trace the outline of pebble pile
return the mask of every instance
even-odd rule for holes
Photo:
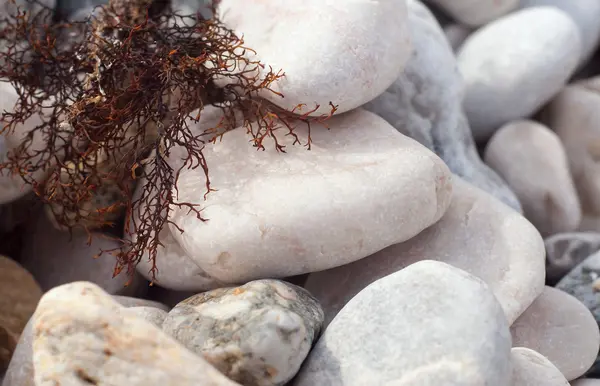
[[[117,241],[97,233],[89,246],[87,234],[58,231],[39,205],[32,205],[32,192],[17,179],[0,174],[0,381],[3,386],[169,385],[196,386],[434,386],[600,386],[600,4],[597,0],[308,0],[302,1],[220,0],[216,14],[255,50],[246,54],[286,73],[273,87],[285,97],[262,96],[286,110],[302,103],[340,106],[333,118],[311,127],[312,150],[293,145],[291,136],[281,140],[287,153],[251,148],[244,127],[229,132],[204,151],[215,190],[204,199],[204,171],[184,170],[177,186],[180,201],[203,202],[205,223],[186,210],[175,208],[170,215],[171,224],[160,233],[156,282],[149,287],[151,262],[143,260],[131,285],[124,273],[113,278],[114,262],[107,256],[93,258],[100,250],[118,247]],[[64,17],[80,21],[101,1],[49,2]],[[34,116],[15,132],[0,137],[0,162],[36,122]],[[221,119],[220,110],[207,106],[192,129],[202,133]],[[13,86],[0,82],[0,109],[10,109],[17,98]],[[205,0],[175,0],[175,9],[199,12]],[[296,134],[305,139],[309,132],[300,126]],[[180,163],[174,150],[168,162]]]

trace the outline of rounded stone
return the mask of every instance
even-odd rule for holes
[[[589,310],[579,301],[571,295],[553,287],[546,287],[544,291],[532,304],[511,326],[513,347],[525,347],[533,350],[541,354],[557,367],[567,380],[573,380],[584,374],[592,365],[597,356],[600,345],[600,334],[597,324]]]
[[[305,287],[320,301],[324,309],[326,325],[350,299],[371,283],[421,260],[435,260],[447,263],[464,270],[486,282],[502,305],[508,321],[512,323],[542,292],[544,287],[544,244],[539,232],[524,217],[483,191],[455,177],[453,199],[449,209],[441,220],[408,241],[391,246],[379,252],[350,264],[309,274]]]
[[[411,47],[407,24],[406,0],[380,0],[343,2],[327,0],[306,0],[292,4],[285,0],[220,0],[217,9],[217,14],[222,22],[244,39],[244,45],[257,53],[246,51],[247,58],[253,61],[259,60],[266,66],[259,69],[258,79],[264,79],[272,66],[274,73],[280,70],[286,74],[270,86],[273,91],[283,94],[283,98],[268,90],[261,91],[259,95],[290,111],[300,104],[307,104],[307,111],[321,105],[312,115],[330,114],[330,102],[338,106],[337,114],[354,109],[374,98],[385,90],[400,74],[411,53]],[[240,71],[246,67],[237,62],[235,70]]]
[[[296,386],[421,385],[506,386],[510,381],[510,333],[502,308],[489,288],[483,281],[455,267],[437,261],[421,261],[372,283],[350,300],[326,329],[312,350],[292,385]]]
[[[528,117],[558,93],[573,73],[578,63],[581,53],[580,32],[573,20],[565,13],[553,7],[536,7],[518,11],[494,21],[471,34],[461,47],[457,55],[459,68],[465,80],[466,88],[464,107],[476,140],[485,141],[501,126],[511,121]]]
[[[600,18],[600,3],[596,0],[571,0],[567,1],[563,0],[520,0],[520,8],[526,8],[542,6],[553,6],[567,13],[575,22],[580,29],[582,46],[582,53],[580,63],[585,63],[592,55],[598,46],[600,39],[600,23],[597,22]]]
[[[122,307],[98,286],[88,282],[75,282],[54,288],[44,294],[33,318],[33,355],[34,379],[36,385],[60,384],[65,385],[109,385],[158,386],[170,384],[184,386],[212,385],[217,386],[240,386],[222,375],[205,361],[186,349],[151,323],[137,316],[121,312]]]
[[[205,223],[186,209],[174,207],[170,215],[172,234],[182,248],[208,275],[222,282],[237,283],[257,279],[287,277],[343,265],[367,256],[393,244],[409,239],[439,220],[449,205],[452,194],[452,175],[443,161],[419,143],[401,134],[381,118],[365,110],[359,109],[327,120],[329,131],[317,124],[311,125],[312,149],[293,144],[292,136],[281,136],[280,143],[285,146],[286,153],[279,152],[269,143],[265,144],[266,151],[258,151],[248,143],[247,129],[240,127],[225,134],[221,141],[205,148],[204,155],[210,171],[212,191],[207,196],[203,170],[183,170],[176,185],[179,201],[200,203]],[[304,144],[308,136],[306,125],[298,124],[293,131]],[[174,224],[185,232],[176,231]]]
[[[543,121],[556,132],[565,147],[569,162],[569,166],[579,194],[584,215],[596,217],[600,215],[600,169],[598,165],[600,158],[600,111],[597,107],[600,103],[600,89],[594,85],[600,78],[591,78],[585,82],[571,85],[562,90],[543,111]]]
[[[295,375],[319,333],[323,319],[323,311],[315,299],[304,289],[284,282],[273,280],[262,280],[251,282],[240,287],[219,289],[196,295],[181,302],[170,311],[163,324],[163,330],[172,336],[189,349],[201,356],[231,379],[248,386],[284,385]]]
[[[566,152],[558,136],[544,125],[528,120],[520,120],[504,125],[492,136],[485,150],[484,161],[504,178],[515,193],[521,203],[525,217],[545,236],[577,230],[582,218],[581,204],[570,171]]]
[[[512,374],[512,386],[569,386],[568,382],[562,374],[547,358],[533,350],[521,347],[516,347],[511,350]]]

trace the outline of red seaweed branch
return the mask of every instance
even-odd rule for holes
[[[205,176],[206,195],[212,191],[208,165],[203,153],[204,147],[220,138],[227,131],[245,125],[254,147],[264,150],[268,140],[279,151],[286,152],[279,138],[283,135],[293,135],[295,145],[303,143],[294,131],[298,123],[322,122],[330,116],[309,117],[311,111],[299,114],[282,110],[259,96],[259,92],[270,91],[274,82],[285,75],[280,71],[267,70],[261,62],[249,60],[244,42],[216,18],[204,19],[199,15],[179,15],[151,0],[113,0],[84,22],[64,23],[53,21],[52,11],[35,0],[30,0],[35,7],[20,8],[9,1],[10,11],[0,12],[0,81],[9,82],[17,92],[18,98],[13,110],[2,112],[0,134],[10,134],[23,129],[23,123],[34,116],[39,118],[18,146],[10,151],[0,169],[21,177],[26,184],[30,184],[43,202],[56,225],[70,231],[81,227],[91,236],[90,230],[111,226],[125,215],[125,234],[136,233],[135,242],[124,236],[122,248],[102,252],[116,256],[115,276],[125,269],[131,278],[140,259],[149,254],[152,264],[152,278],[157,275],[156,260],[160,230],[171,223],[169,214],[173,207],[186,208],[202,222],[201,203],[179,202],[175,188],[180,170],[201,168]],[[224,118],[218,126],[199,133],[189,126],[199,120],[205,105],[214,105],[222,110]],[[183,161],[175,166],[167,159],[174,148],[183,149]],[[143,178],[146,183],[134,200],[132,193],[136,182]],[[310,133],[304,144],[310,150],[311,143]]]

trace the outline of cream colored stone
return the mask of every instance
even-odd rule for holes
[[[395,245],[356,262],[325,271],[310,274],[305,286],[323,305],[327,324],[350,299],[369,284],[380,278],[402,269],[413,263],[426,259],[441,261],[462,269],[480,278],[487,283],[498,299],[510,324],[538,297],[544,287],[545,251],[543,241],[537,230],[523,217],[488,194],[454,176],[454,191],[452,204],[442,219],[434,225],[408,241]]]
[[[523,9],[501,18],[475,31],[463,44],[457,54],[459,68],[465,80],[466,88],[464,107],[475,138],[479,142],[486,141],[501,126],[511,121],[528,117],[545,104],[561,90],[576,68],[581,54],[580,32],[574,21],[564,12],[554,7],[546,7]]]
[[[559,370],[546,358],[533,350],[521,347],[517,347],[511,349],[512,369],[512,386],[569,386],[568,382]]]
[[[600,215],[600,91],[595,88],[594,84],[598,79],[591,79],[587,82],[568,86],[556,96],[544,111],[543,117],[548,126],[557,133],[565,147],[569,161],[569,165],[579,194],[584,214],[592,217]]]
[[[283,98],[270,91],[259,92],[261,96],[286,109],[290,110],[302,103],[307,105],[305,111],[312,110],[316,104],[321,106],[314,114],[329,114],[329,102],[339,106],[338,114],[356,108],[381,94],[400,74],[411,53],[411,47],[407,25],[406,0],[339,1],[335,0],[306,0],[291,3],[287,0],[223,0],[218,3],[217,13],[224,24],[244,38],[244,47],[251,47],[256,53],[246,50],[246,56],[252,60],[260,60],[266,67],[259,69],[259,78],[264,79],[271,67],[275,73],[280,70],[286,75],[271,86],[273,90],[283,94]]]
[[[224,135],[223,140],[204,152],[210,172],[213,191],[202,201],[205,193],[204,176],[202,170],[184,170],[179,178],[178,192],[180,201],[200,203],[207,222],[203,222],[185,209],[174,208],[170,219],[185,232],[171,232],[187,254],[211,276],[224,282],[241,282],[254,279],[284,277],[325,269],[349,263],[374,253],[388,246],[411,238],[438,220],[447,209],[451,198],[452,177],[446,165],[433,153],[415,141],[399,133],[381,118],[364,110],[358,110],[334,117],[327,122],[330,131],[317,124],[312,125],[312,150],[292,145],[292,137],[280,137],[288,153],[277,152],[271,143],[266,143],[266,151],[258,151],[250,145],[244,128],[237,129]],[[307,136],[306,126],[300,123],[295,132],[304,141]]]
[[[597,356],[600,343],[600,335],[597,324],[592,314],[584,305],[571,295],[552,287],[546,287],[543,292],[531,305],[511,326],[514,347],[524,347],[529,348],[541,354],[547,358],[560,370],[567,380],[572,380],[581,376],[590,368]]]
[[[508,13],[517,7],[519,0],[428,0],[440,7],[457,20],[467,25],[474,27],[480,26]]]
[[[88,282],[76,282],[55,288],[44,295],[34,316],[33,329],[33,360],[36,386],[54,386],[58,384],[73,386],[98,385],[162,386],[166,385],[195,386],[237,386],[202,359],[186,349],[151,323],[126,313],[120,313],[122,307],[96,285]]]
[[[600,16],[600,2],[595,0],[520,0],[519,8],[523,8],[543,6],[554,6],[568,14],[575,22],[579,28],[581,33],[582,49],[582,56],[579,63],[585,63],[593,54],[598,46],[600,39],[600,23],[598,23]]]
[[[545,126],[530,120],[520,120],[503,126],[492,137],[485,150],[484,161],[503,177],[517,196],[522,205],[525,217],[533,223],[543,236],[549,236],[557,233],[575,231],[581,222],[582,212],[576,189],[569,168],[566,152],[558,136]]]

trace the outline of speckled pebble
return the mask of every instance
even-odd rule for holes
[[[256,280],[240,287],[219,289],[199,294],[185,300],[172,309],[163,323],[163,330],[175,338],[189,349],[201,355],[210,363],[230,378],[247,386],[283,385],[295,375],[320,331],[323,320],[323,311],[315,299],[304,289],[287,283],[275,280]]]

